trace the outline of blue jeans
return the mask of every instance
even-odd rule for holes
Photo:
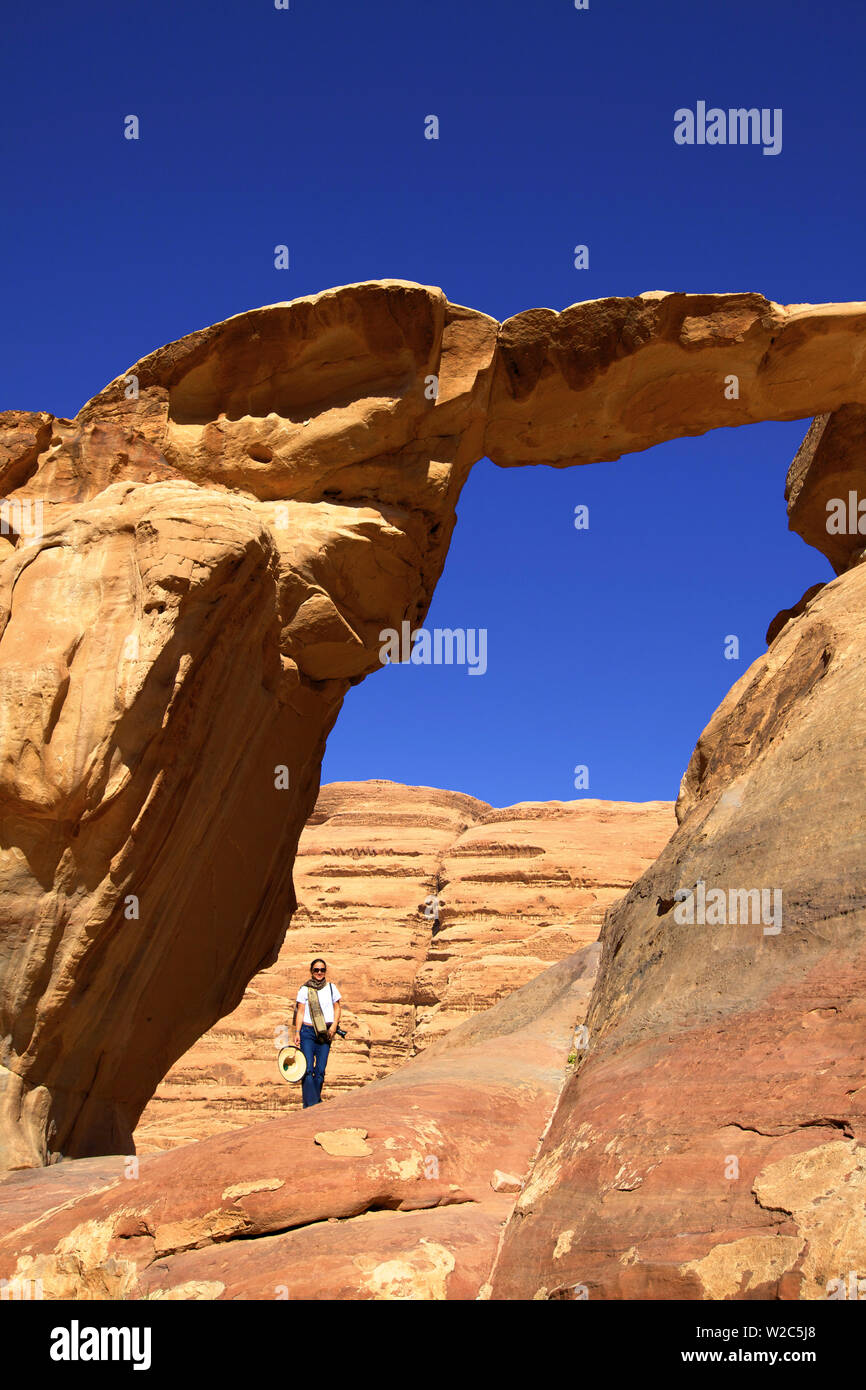
[[[314,1029],[308,1025],[302,1025],[300,1032],[300,1048],[306,1060],[307,1069],[301,1083],[303,1108],[321,1103],[321,1091],[330,1048],[330,1040],[322,1043],[317,1042]]]

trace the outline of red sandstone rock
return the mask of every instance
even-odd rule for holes
[[[866,566],[861,565],[825,586],[734,686],[702,735],[681,787],[678,830],[654,864],[606,917],[600,973],[587,1020],[590,1047],[570,1082],[518,1203],[492,1282],[494,1298],[571,1297],[580,1283],[592,1298],[826,1298],[833,1279],[866,1265],[866,1086],[866,898],[860,866],[863,840],[862,777],[866,730],[862,688],[866,673]],[[724,892],[726,924],[677,920],[676,893],[699,882]],[[765,889],[782,893],[780,930],[773,915],[743,920],[740,890]]]
[[[478,452],[497,325],[482,315],[450,306],[440,291],[391,282],[336,291],[237,318],[152,354],[86,405],[75,422],[15,414],[0,421],[0,463],[16,500],[44,507],[44,533],[13,538],[0,562],[0,1034],[6,1086],[0,1091],[0,1169],[132,1147],[131,1130],[160,1079],[198,1036],[238,1004],[251,977],[273,962],[295,904],[290,875],[298,836],[315,802],[324,742],[350,681],[377,667],[380,629],[422,619],[447,550],[459,487]],[[439,395],[425,394],[432,373]]]
[[[502,1227],[513,1206],[514,1192],[493,1190],[491,1183],[497,1168],[519,1176],[527,1170],[559,1091],[575,1022],[580,1020],[599,951],[593,944],[562,962],[386,1079],[307,1111],[156,1155],[135,1159],[70,1160],[45,1170],[17,1173],[0,1183],[0,1268],[5,1278],[41,1280],[45,1298],[296,1299],[472,1299],[488,1277]],[[347,1130],[364,1142],[346,1145]]]
[[[526,803],[500,811],[460,793],[374,781],[325,785],[299,843],[294,875],[298,906],[276,964],[254,978],[238,1008],[201,1038],[171,1069],[145,1111],[134,1134],[138,1153],[169,1147],[274,1116],[300,1105],[300,1087],[287,1087],[274,1066],[275,1046],[314,955],[323,954],[342,995],[348,1038],[333,1045],[324,1084],[327,1097],[385,1075],[466,1018],[484,1010],[580,946],[596,940],[605,909],[648,867],[676,825],[670,803]],[[440,930],[423,912],[438,883],[441,902]]]
[[[154,351],[95,396],[72,422],[12,412],[0,429],[0,464],[14,503],[44,505],[43,535],[12,534],[0,563],[0,868],[0,1033],[5,1086],[0,1095],[0,1169],[128,1147],[138,1117],[159,1081],[196,1038],[238,1005],[251,978],[274,961],[294,905],[290,876],[296,842],[316,799],[323,744],[349,684],[378,668],[381,630],[422,621],[447,553],[459,492],[473,462],[485,453],[499,464],[590,462],[723,425],[798,417],[866,404],[860,361],[866,314],[863,304],[779,307],[756,295],[645,295],[520,314],[504,324],[447,301],[439,289],[386,280],[351,286],[243,314]],[[729,373],[740,380],[736,401],[723,391]]]

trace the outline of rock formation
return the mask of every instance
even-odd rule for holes
[[[13,510],[0,569],[0,822],[3,838],[0,908],[0,1169],[129,1149],[133,1127],[160,1079],[197,1037],[238,1004],[251,977],[274,961],[294,906],[290,871],[298,837],[316,799],[323,744],[349,684],[377,668],[380,630],[422,620],[446,555],[460,489],[472,463],[486,452],[498,464],[591,462],[718,426],[827,413],[866,403],[860,360],[866,317],[863,304],[779,307],[755,295],[644,295],[521,314],[503,324],[447,301],[441,291],[398,280],[352,286],[241,315],[152,353],[67,420],[13,412],[0,418],[2,485]],[[27,503],[45,507],[38,535],[23,523]]]
[[[8,415],[2,419],[4,485],[11,500],[43,504],[41,535],[10,533],[0,568],[0,817],[3,833],[0,1025],[4,1086],[0,1095],[0,1170],[66,1156],[126,1151],[139,1114],[172,1063],[214,1022],[237,1006],[251,977],[274,961],[294,905],[290,874],[298,836],[316,800],[323,744],[350,683],[377,666],[380,629],[422,618],[446,553],[461,482],[480,451],[496,324],[483,315],[449,306],[440,291],[390,282],[366,285],[240,316],[152,354],[85,406],[75,421]],[[439,392],[429,400],[426,382],[435,375]]]
[[[275,1068],[273,1041],[292,1012],[294,996],[314,955],[323,953],[342,992],[348,1037],[333,1048],[326,1078],[326,1096],[380,1078],[464,1020],[480,1012],[582,946],[596,940],[605,911],[651,863],[676,826],[672,803],[530,802],[500,810],[460,793],[376,781],[325,785],[299,843],[293,876],[298,904],[276,964],[253,978],[238,1008],[205,1034],[171,1069],[147,1107],[135,1131],[136,1152],[144,1153],[278,1116],[300,1106],[299,1088],[287,1088]],[[438,885],[441,904],[439,930],[425,914]]]
[[[473,1299],[484,1289],[502,1230],[561,1088],[575,1021],[582,1019],[599,949],[593,944],[560,963],[489,1011],[456,1028],[425,1054],[384,1080],[285,1118],[143,1158],[87,1158],[14,1174],[0,1185],[0,1272],[11,1281],[39,1281],[45,1299]]]
[[[483,452],[501,466],[547,463],[561,466],[612,460],[674,438],[701,434],[713,428],[822,414],[846,405],[866,405],[866,385],[858,362],[866,321],[866,304],[777,306],[757,294],[692,295],[655,292],[632,298],[612,298],[573,305],[560,313],[547,309],[531,309],[504,322],[500,329]]]
[[[859,565],[825,586],[734,686],[704,731],[684,777],[677,807],[679,828],[656,862],[606,918],[599,978],[588,1018],[589,1049],[566,1090],[507,1234],[492,1284],[495,1298],[572,1298],[580,1285],[588,1298],[826,1298],[833,1281],[866,1266],[866,1084],[866,889],[863,884],[866,639],[866,566]],[[700,884],[725,894],[691,924],[680,892]],[[780,913],[747,913],[742,895],[758,889],[780,894]]]
[[[789,527],[827,556],[838,575],[860,561],[866,552],[866,505],[862,508],[864,485],[864,439],[866,435],[866,412],[860,406],[848,405],[833,413],[820,416],[813,422],[789,470],[785,493],[788,503]],[[844,529],[830,528],[834,503],[842,503],[846,515]],[[853,515],[849,495],[854,492]]]

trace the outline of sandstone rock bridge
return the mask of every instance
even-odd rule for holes
[[[683,932],[660,935],[670,888],[711,852],[745,882],[779,882],[756,860],[782,852],[807,924],[842,912],[853,963],[864,906],[852,816],[862,817],[862,632],[852,633],[852,593],[864,578],[856,538],[827,538],[823,502],[856,472],[866,397],[866,304],[778,306],[755,294],[652,293],[524,312],[503,323],[448,301],[439,289],[393,280],[356,284],[242,314],[151,353],[89,401],[74,420],[10,411],[0,417],[0,494],[11,503],[42,503],[42,533],[7,525],[0,568],[0,1047],[0,1171],[80,1156],[130,1152],[135,1121],[169,1066],[240,998],[251,977],[274,960],[294,906],[291,872],[298,837],[316,799],[324,744],[348,688],[377,668],[380,630],[423,621],[450,544],[459,493],[473,463],[486,454],[499,466],[588,464],[721,426],[819,416],[788,478],[791,524],[829,554],[839,574],[736,686],[704,735],[682,786],[677,833],[649,890],[642,879],[605,928],[605,956],[594,1005],[597,1029],[648,1037],[674,982],[682,998],[742,1001],[742,969],[716,963],[700,986]],[[783,994],[829,940],[775,946]],[[751,801],[747,784],[779,747],[803,744]],[[833,754],[833,726],[844,715],[848,750]],[[793,816],[780,848],[777,828],[793,804],[811,811]],[[814,720],[796,735],[789,722],[802,709]]]

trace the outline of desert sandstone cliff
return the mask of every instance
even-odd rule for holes
[[[487,1009],[555,963],[597,939],[605,911],[653,861],[676,826],[672,803],[617,803],[597,801],[530,803],[499,809],[461,793],[376,781],[324,785],[299,843],[294,872],[297,907],[276,964],[253,978],[238,1008],[205,1034],[172,1068],[144,1112],[134,1135],[139,1154],[282,1115],[300,1105],[299,1087],[288,1088],[275,1069],[275,1044],[314,954],[324,954],[342,994],[348,1038],[333,1047],[326,1076],[325,1097],[383,1077],[464,1020]],[[440,928],[434,932],[431,899],[439,888]]]
[[[682,782],[678,829],[655,863],[606,917],[599,976],[587,1022],[591,1043],[566,1089],[505,1242],[493,1283],[494,1297],[572,1297],[578,1283],[594,1298],[826,1298],[829,1282],[866,1265],[866,891],[858,864],[866,838],[866,714],[862,697],[866,668],[866,567],[859,565],[827,585],[736,683],[702,735]],[[748,921],[677,922],[674,896],[699,882],[726,895],[761,888],[780,894],[781,914]]]
[[[576,1021],[583,1018],[600,947],[594,943],[559,963],[494,1007],[459,1026],[423,1055],[385,1079],[306,1111],[141,1158],[95,1157],[12,1174],[0,1187],[0,1267],[10,1282],[39,1280],[45,1299],[309,1299],[412,1300],[474,1299],[484,1290],[502,1231],[560,1093]]]
[[[233,1235],[325,1242],[321,1297],[534,1297],[822,1298],[829,1279],[866,1264],[863,1004],[866,915],[861,866],[864,837],[864,574],[859,536],[827,541],[826,490],[864,487],[860,432],[865,305],[777,306],[756,295],[647,295],[524,313],[501,325],[424,287],[395,281],[353,286],[238,316],[149,355],[69,420],[11,412],[0,418],[0,484],[10,501],[45,505],[41,533],[11,527],[0,566],[0,1039],[0,1169],[130,1150],[132,1130],[159,1081],[198,1036],[238,1005],[252,976],[274,963],[295,906],[290,874],[297,841],[316,801],[322,748],[348,685],[377,668],[379,630],[422,620],[444,560],[465,473],[484,452],[501,466],[600,462],[675,436],[756,420],[818,416],[788,477],[789,523],[829,556],[839,577],[799,599],[770,625],[771,647],[738,681],[706,728],[682,783],[677,834],[604,921],[602,965],[587,1017],[591,1045],[570,1078],[565,1061],[587,963],[573,957],[494,1007],[529,1030],[526,1049],[501,1049],[472,1018],[391,1076],[328,1103],[328,1128],[367,1130],[363,1152],[328,1153],[313,1194],[286,1190],[286,1143],[316,1144],[314,1119],[303,1114],[144,1159],[136,1186],[103,1156],[14,1177],[1,1186],[5,1261],[52,1281],[53,1295],[140,1296],[168,1273],[167,1297],[220,1297],[257,1288],[241,1271],[274,1248]],[[785,912],[777,935],[753,923],[684,924],[674,915],[678,893],[700,883],[719,893],[781,892]],[[418,1210],[396,1262],[411,1266],[403,1284],[386,1288],[395,1216]],[[491,1164],[508,1163],[523,1186],[493,1210]],[[320,1223],[327,1214],[365,1221],[346,1246]]]

